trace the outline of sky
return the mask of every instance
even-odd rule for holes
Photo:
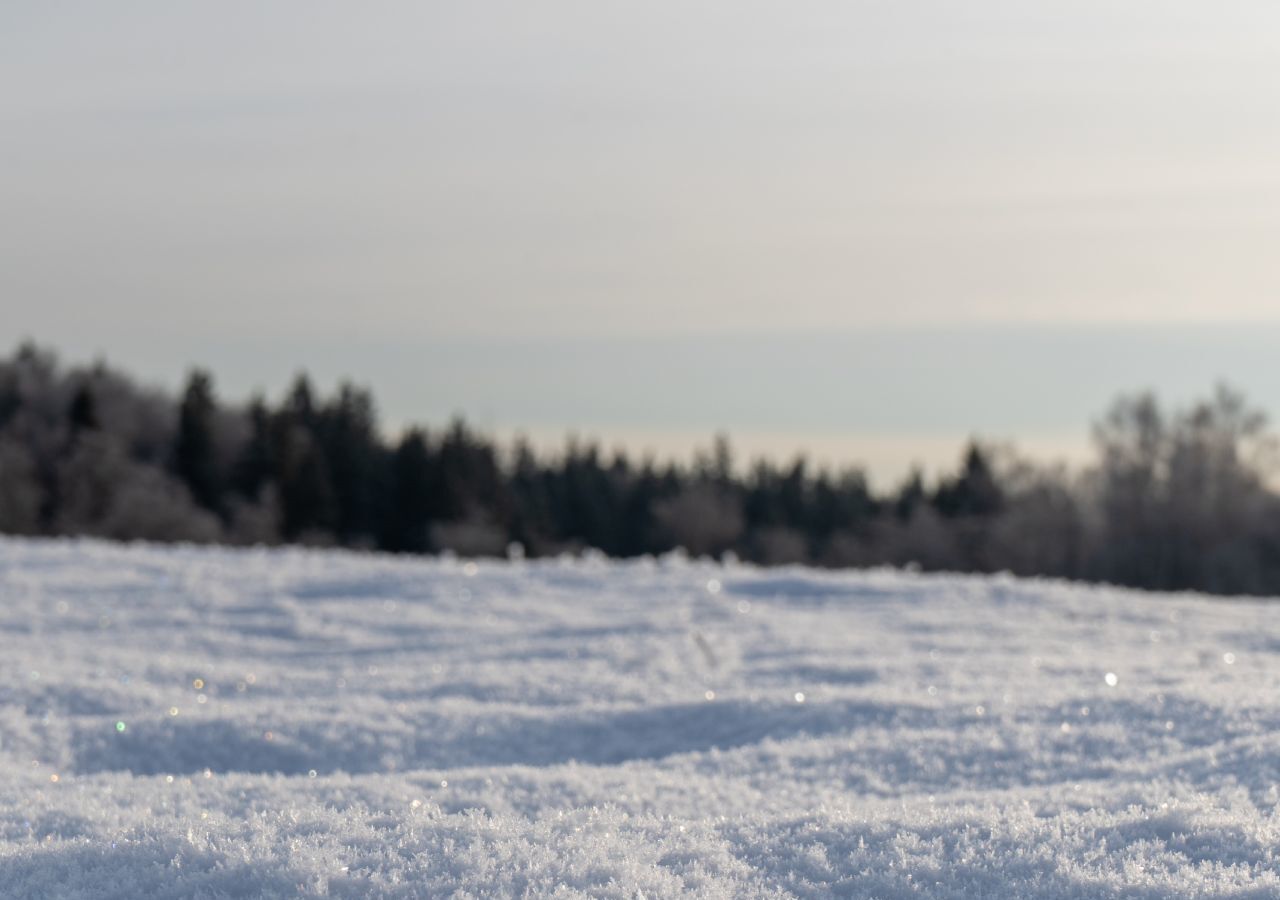
[[[809,446],[829,455],[874,454],[883,473],[958,454],[958,442],[977,431],[1080,457],[1090,421],[1116,393],[1148,386],[1178,400],[1230,379],[1268,409],[1280,410],[1265,351],[1280,334],[1280,7],[1262,2],[1011,0],[852,2],[396,2],[9,2],[0,12],[0,344],[34,337],[74,360],[101,355],[152,380],[176,386],[193,363],[212,368],[227,398],[280,389],[302,367],[326,383],[348,375],[374,388],[389,426],[463,413],[498,434],[523,430],[555,440],[567,430],[668,450],[725,429],[764,453]]]

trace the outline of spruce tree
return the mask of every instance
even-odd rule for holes
[[[180,406],[178,431],[174,447],[174,472],[187,487],[192,497],[200,506],[221,515],[225,507],[223,492],[224,480],[217,454],[216,439],[216,424],[217,406],[214,398],[211,375],[201,370],[194,370],[189,377]]]

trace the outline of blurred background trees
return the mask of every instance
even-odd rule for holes
[[[1169,417],[1150,394],[1120,398],[1093,430],[1101,458],[1094,477],[1096,515],[1089,575],[1117,582],[1164,589],[1191,587],[1226,593],[1271,591],[1280,583],[1280,507],[1271,483],[1275,472],[1275,448],[1263,415],[1249,407],[1241,394],[1221,385],[1213,396]]]
[[[1034,464],[1007,447],[973,441],[965,448],[956,470],[929,483],[918,471],[891,492],[875,493],[860,468],[813,470],[805,459],[735,466],[728,437],[720,436],[688,466],[605,454],[594,444],[570,440],[561,454],[542,458],[523,443],[504,449],[458,420],[436,433],[415,427],[389,439],[379,426],[373,396],[346,382],[325,398],[301,374],[277,404],[257,396],[244,406],[220,403],[211,374],[193,370],[178,398],[144,387],[104,364],[64,369],[49,351],[26,344],[0,363],[0,532],[22,535],[88,535],[127,540],[330,545],[398,552],[544,555],[593,548],[618,557],[685,549],[693,555],[734,555],[761,564],[878,565],[1090,579],[1156,589],[1196,589],[1222,593],[1280,594],[1280,495],[1275,491],[1276,445],[1261,414],[1227,386],[1184,410],[1166,411],[1150,393],[1120,397],[1093,427],[1098,461],[1083,473]]]

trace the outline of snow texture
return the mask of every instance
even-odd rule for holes
[[[881,897],[1280,897],[1280,608],[1265,602],[1149,594],[1015,579],[754,568],[670,558],[618,563],[596,558],[513,562],[415,559],[297,550],[250,551],[0,540],[0,894],[6,897]]]

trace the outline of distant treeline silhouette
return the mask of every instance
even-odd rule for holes
[[[827,566],[895,565],[954,571],[998,571],[1103,581],[1148,588],[1280,594],[1280,498],[1269,483],[1274,448],[1263,417],[1232,390],[1220,386],[1211,398],[1170,416],[1149,393],[1123,397],[1093,426],[1098,460],[1084,472],[1037,465],[1004,448],[971,441],[956,471],[929,484],[918,472],[893,491],[875,493],[861,469],[815,470],[801,457],[786,466],[760,460],[743,472],[736,469],[725,437],[688,465],[634,459],[570,440],[562,454],[540,457],[524,442],[503,449],[457,420],[439,432],[413,428],[390,440],[379,430],[371,394],[347,383],[325,398],[301,375],[276,406],[256,397],[246,406],[219,404],[210,374],[193,371],[180,398],[143,386],[104,364],[64,369],[51,352],[26,343],[0,364],[0,532],[244,544],[303,543],[418,553],[453,551],[463,555],[554,554],[592,548],[622,558],[683,548],[693,555],[735,556],[763,564],[806,563]]]

